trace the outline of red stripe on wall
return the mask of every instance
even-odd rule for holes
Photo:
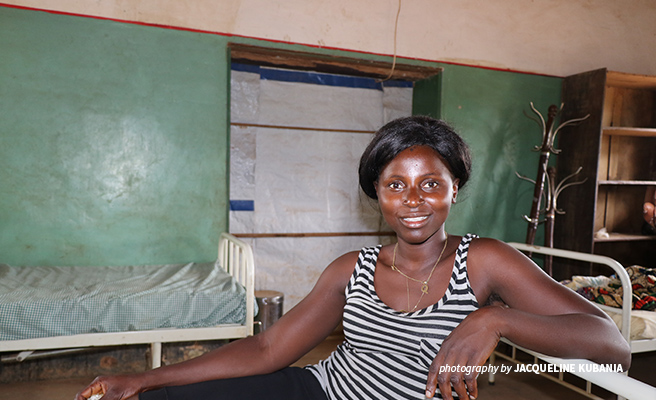
[[[38,11],[61,15],[65,15],[111,21],[130,24],[162,28],[167,29],[185,31],[230,37],[234,37],[257,40],[274,43],[279,43],[291,45],[299,45],[307,47],[346,52],[357,54],[364,54],[388,57],[392,57],[392,55],[365,51],[360,51],[335,47],[314,45],[287,41],[269,39],[212,31],[183,27],[127,20],[76,13],[43,9],[31,7],[0,3],[0,7]],[[515,70],[496,67],[492,67],[445,61],[418,58],[400,57],[396,56],[401,59],[412,60],[450,65],[461,66],[496,71],[517,73],[531,75],[550,77],[563,78],[560,76],[541,73]]]

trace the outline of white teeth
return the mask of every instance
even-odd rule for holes
[[[405,221],[410,222],[419,222],[424,220],[427,219],[427,216],[422,216],[424,217],[419,217],[403,218]]]

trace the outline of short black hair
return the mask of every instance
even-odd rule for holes
[[[455,178],[459,179],[459,188],[463,187],[469,179],[471,172],[471,157],[469,147],[450,125],[443,121],[425,116],[411,116],[396,119],[386,124],[378,130],[361,157],[359,168],[359,184],[366,195],[373,199],[377,199],[375,184],[382,170],[401,152],[413,146],[428,146],[437,152],[444,160]]]

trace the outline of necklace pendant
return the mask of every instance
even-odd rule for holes
[[[427,283],[423,283],[421,287],[421,292],[424,294],[428,294],[428,290],[429,288]]]

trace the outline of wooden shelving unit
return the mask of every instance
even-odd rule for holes
[[[558,156],[557,168],[559,180],[575,171],[579,167],[584,167],[580,176],[588,178],[584,185],[570,187],[560,195],[559,206],[567,213],[556,218],[554,243],[556,247],[610,256],[627,266],[635,264],[656,268],[656,236],[642,235],[642,208],[647,190],[656,185],[656,76],[633,75],[601,69],[567,77],[563,83],[563,121],[590,115],[586,121],[578,125],[565,128],[560,134],[558,146],[563,151]],[[565,273],[595,273],[575,269]],[[608,235],[598,234],[604,229]]]

